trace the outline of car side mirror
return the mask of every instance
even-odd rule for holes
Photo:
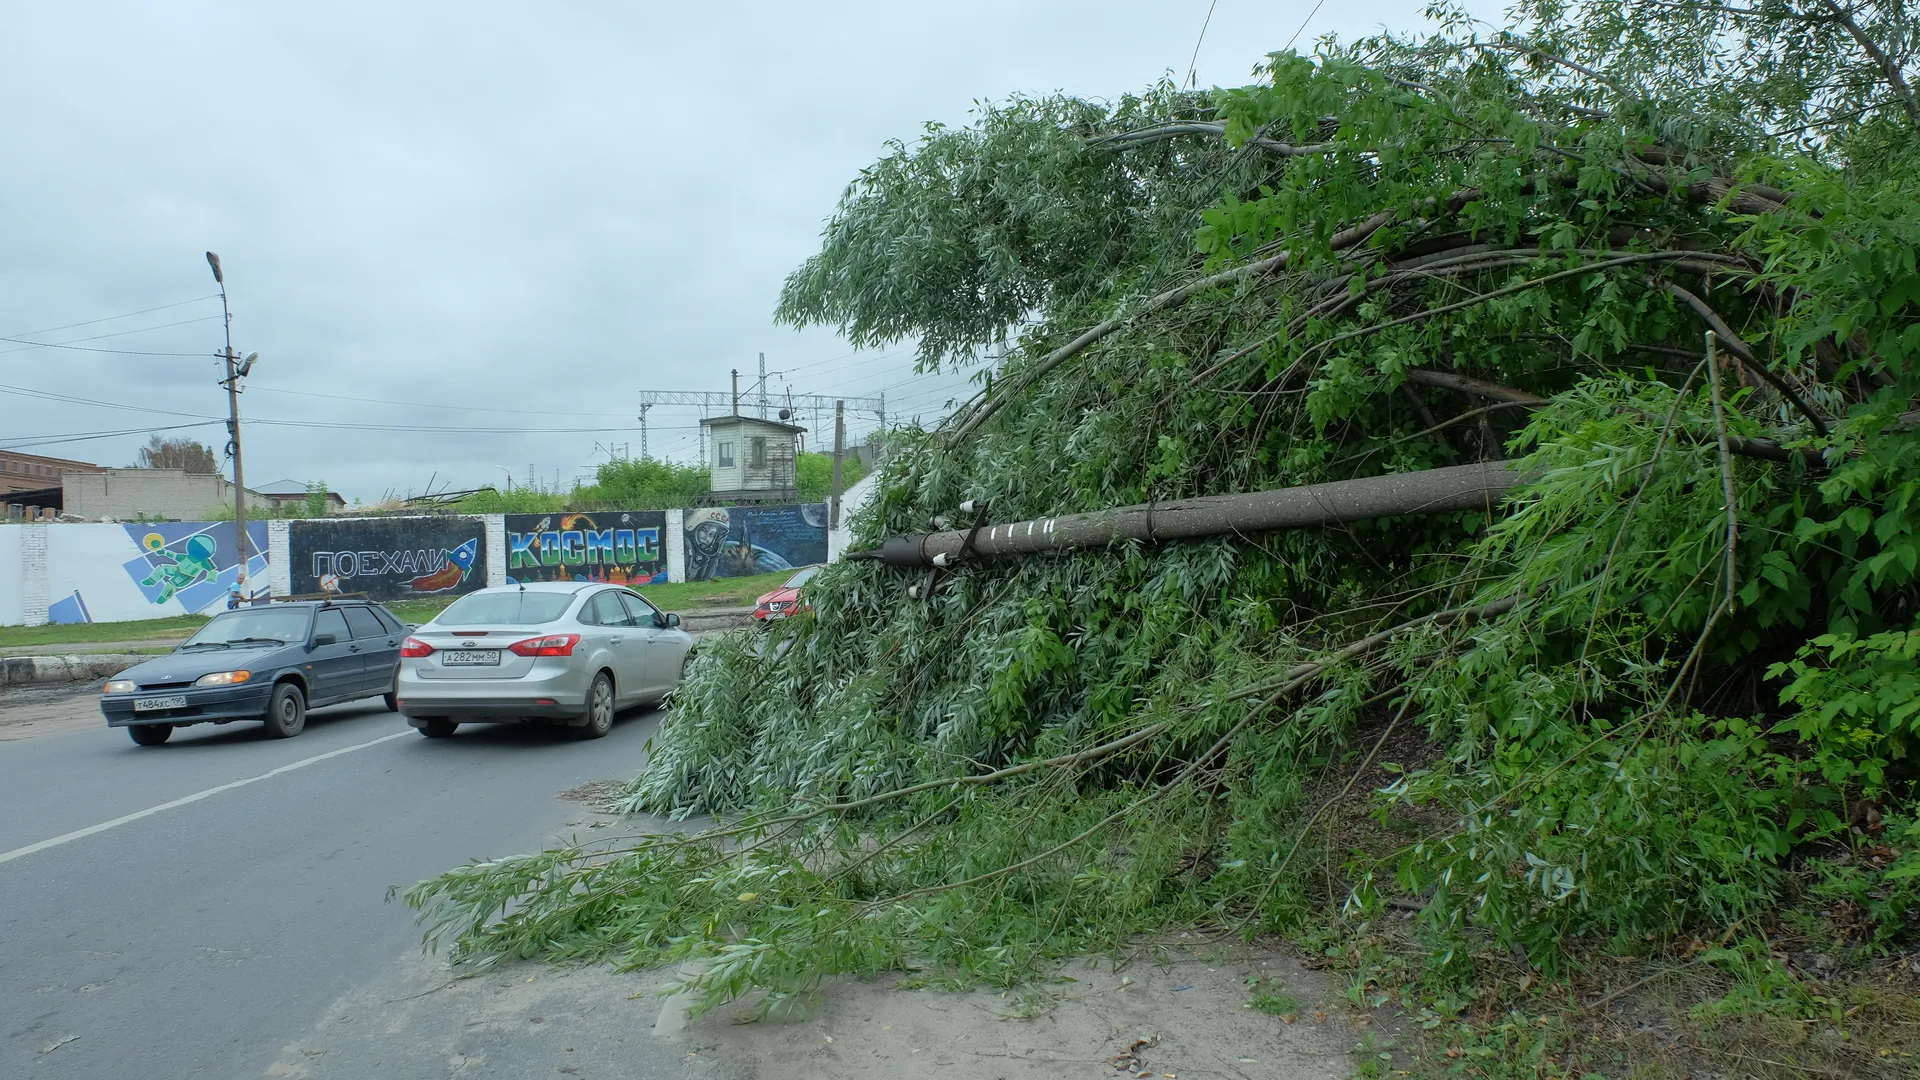
[[[664,616],[663,625],[670,629],[679,627],[681,622],[679,615],[676,613],[669,613]]]
[[[328,633],[320,633],[314,635],[312,641],[312,646],[315,647],[330,645],[337,643],[337,639],[335,635]]]

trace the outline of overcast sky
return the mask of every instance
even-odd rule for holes
[[[782,277],[811,253],[843,187],[894,138],[911,139],[925,120],[964,123],[973,102],[1054,90],[1104,97],[1142,88],[1170,70],[1183,79],[1210,8],[1207,0],[1069,2],[638,4],[223,4],[11,4],[0,46],[0,221],[0,337],[68,344],[63,349],[0,341],[0,445],[113,465],[131,464],[144,433],[46,444],[49,437],[203,422],[226,412],[212,356],[222,346],[218,299],[202,251],[218,251],[226,267],[236,348],[262,355],[242,404],[248,482],[323,479],[350,499],[505,482],[499,468],[569,483],[619,443],[639,454],[639,390],[727,391],[731,367],[754,382],[757,352],[767,353],[772,391],[886,397],[893,415],[935,417],[962,379],[913,377],[906,347],[857,354],[828,328],[796,333],[771,321]],[[1425,0],[1337,0],[1313,13],[1314,0],[1217,0],[1197,56],[1200,85],[1241,85],[1264,53],[1319,36],[1417,28]],[[696,460],[696,409],[656,408],[648,418],[654,455]],[[225,433],[209,426],[181,430],[218,448]],[[394,430],[286,426],[263,421],[385,426]]]

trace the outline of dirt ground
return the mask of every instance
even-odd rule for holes
[[[1379,1053],[1392,1040],[1371,1021],[1331,1006],[1331,986],[1278,950],[1234,947],[1180,947],[1115,968],[1104,960],[1070,963],[1059,970],[1063,982],[1005,994],[983,989],[965,993],[899,988],[900,979],[838,980],[826,986],[800,1015],[737,1024],[756,1015],[752,1002],[741,1002],[678,1028],[671,999],[656,1026],[655,1037],[682,1040],[693,1075],[721,1080],[756,1080],[786,1077],[884,1078],[945,1075],[995,1080],[1049,1077],[1213,1077],[1336,1080],[1354,1075],[1357,1043],[1368,1042],[1367,1054]],[[1272,998],[1296,1002],[1300,1012],[1282,1017],[1248,1007],[1254,978]]]
[[[1254,1080],[1346,1080],[1364,1055],[1384,1053],[1393,1039],[1372,1020],[1331,1006],[1334,988],[1280,951],[1236,945],[1226,948],[1178,947],[1113,968],[1104,962],[1073,962],[1060,969],[1061,980],[1029,994],[904,988],[902,976],[833,979],[799,1009],[757,1021],[755,1003],[747,999],[688,1022],[683,1002],[658,992],[677,971],[622,973],[604,967],[509,963],[481,971],[451,970],[439,959],[415,953],[397,957],[385,975],[324,1008],[310,1032],[285,1047],[265,1076],[306,1080],[363,1080],[367,1077],[686,1077],[692,1080],[858,1080],[948,1076],[970,1080],[1143,1077]],[[1247,1007],[1253,977],[1275,999],[1296,1001],[1301,1012],[1288,1018]]]

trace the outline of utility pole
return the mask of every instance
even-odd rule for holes
[[[830,507],[829,528],[836,530],[840,528],[840,517],[842,493],[842,462],[845,446],[844,400],[836,401],[834,447],[832,460],[831,487],[832,494]]]
[[[758,389],[758,404],[760,419],[767,419],[769,407],[766,360],[764,352],[759,352],[758,357],[758,372],[759,376]]]
[[[651,407],[651,403],[643,403],[640,407],[639,418],[642,450],[641,455],[642,461],[649,457],[648,443],[647,414]]]
[[[221,262],[217,254],[207,251],[206,258],[219,287],[223,306],[223,324],[225,332],[225,347],[222,354],[225,362],[226,378],[222,384],[228,392],[230,414],[228,424],[230,436],[229,446],[233,460],[235,496],[235,525],[237,558],[236,581],[243,596],[247,594],[248,565],[251,553],[246,524],[246,506],[239,407],[239,379],[249,372],[258,354],[250,354],[243,362],[238,358],[231,342],[231,318]]]
[[[731,373],[732,377],[732,414],[737,417],[739,413],[740,398],[738,381],[739,377],[738,369],[732,369]]]

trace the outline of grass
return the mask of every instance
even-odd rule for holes
[[[38,626],[34,627],[0,626],[0,648],[26,646],[179,638],[188,636],[206,622],[206,616],[190,615],[151,620]],[[683,611],[702,608],[748,606],[761,594],[777,588],[794,571],[782,571],[776,573],[703,582],[673,583],[640,587],[639,591],[664,611]],[[385,606],[404,622],[416,624],[427,622],[451,603],[454,597],[389,602]]]
[[[789,570],[769,574],[696,582],[672,583],[640,587],[636,590],[664,611],[679,611],[696,608],[749,606],[762,594],[776,589],[796,571]]]
[[[0,627],[0,647],[179,638],[190,635],[207,621],[205,616],[190,615],[158,619],[122,622],[46,625],[33,627],[11,626]]]

